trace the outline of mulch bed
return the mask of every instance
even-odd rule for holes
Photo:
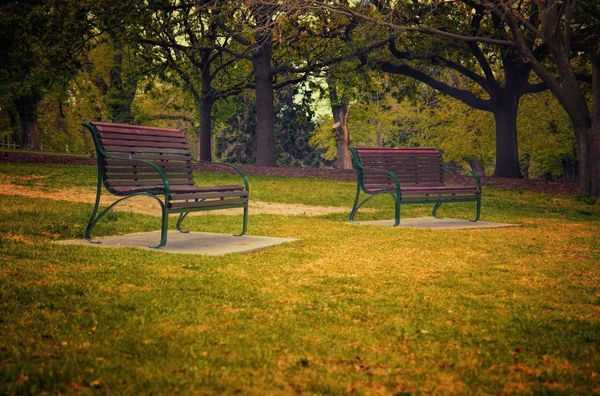
[[[482,185],[503,189],[541,192],[556,195],[574,195],[578,193],[578,183],[561,182],[541,180],[513,179],[490,177],[483,177]],[[296,168],[274,167],[259,167],[248,165],[237,165],[248,175],[278,176],[291,177],[318,177],[339,180],[355,181],[355,172],[351,170],[320,168]],[[96,159],[91,157],[26,153],[16,152],[0,152],[0,161],[47,164],[76,165],[96,165]],[[227,167],[203,164],[198,164],[194,167],[199,171],[224,171]]]

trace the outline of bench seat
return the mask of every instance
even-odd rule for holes
[[[387,194],[393,197],[395,205],[395,226],[400,224],[400,204],[417,203],[435,203],[432,215],[436,218],[436,213],[441,204],[449,202],[467,202],[471,201],[477,203],[475,221],[479,221],[481,204],[481,183],[479,178],[474,172],[450,167],[443,162],[440,152],[436,149],[430,148],[365,148],[351,147],[350,151],[352,155],[352,163],[357,175],[357,187],[355,201],[349,218],[352,223],[358,209],[368,201],[379,194]],[[467,172],[473,177],[473,183],[465,185],[451,185],[445,183],[445,173],[451,169]],[[360,200],[361,191],[368,195],[364,200]]]

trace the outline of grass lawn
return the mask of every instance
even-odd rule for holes
[[[296,241],[257,252],[216,257],[169,254],[158,251],[57,245],[52,241],[82,237],[93,204],[0,194],[0,394],[74,393],[155,394],[296,394],[585,394],[600,393],[600,204],[528,192],[484,189],[482,220],[517,223],[522,227],[484,230],[423,230],[346,224],[348,213],[313,216],[249,215],[249,235],[293,237]],[[354,183],[316,179],[249,177],[252,199],[313,205],[352,206]],[[78,166],[44,166],[0,162],[0,183],[20,184],[42,190],[95,186],[95,167]],[[113,211],[94,229],[97,236],[159,229],[158,217]],[[213,213],[186,219],[186,227],[194,231],[237,233],[242,217]],[[392,218],[391,198],[381,197],[370,204],[371,211],[359,212],[359,219]],[[441,206],[440,216],[472,218],[474,203]],[[402,216],[427,216],[432,207],[407,206]],[[231,182],[229,175],[206,175],[198,178],[202,183]]]

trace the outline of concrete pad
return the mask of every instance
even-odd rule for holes
[[[228,234],[223,234],[200,232],[183,233],[176,231],[168,232],[166,246],[159,249],[150,248],[149,246],[158,244],[160,240],[160,231],[139,233],[95,238],[102,244],[93,244],[84,239],[68,240],[57,241],[56,243],[62,244],[83,245],[109,248],[122,247],[137,248],[169,253],[200,254],[218,256],[233,253],[242,253],[254,251],[296,240],[291,238],[281,238],[254,236],[235,236]]]
[[[446,218],[421,217],[419,218],[401,218],[400,221],[399,227],[425,229],[482,229],[491,228],[514,227],[518,227],[518,224],[499,223],[479,221],[473,222],[466,220]],[[354,224],[367,225],[393,226],[395,220],[391,219],[389,220],[380,220],[355,222]]]

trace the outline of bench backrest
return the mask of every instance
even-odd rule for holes
[[[369,191],[387,189],[395,189],[395,183],[392,177],[388,174],[380,171],[362,170],[358,163],[367,168],[385,169],[394,173],[402,185],[424,185],[432,186],[444,184],[444,174],[441,156],[437,149],[429,148],[356,148],[351,149],[354,167],[362,178],[363,188]]]
[[[170,185],[193,185],[193,171],[189,147],[182,132],[172,129],[97,122],[90,122],[95,143],[107,154],[114,158],[105,157],[98,149],[99,168],[103,173],[104,184],[110,189],[125,190],[134,188],[159,188],[163,186],[162,180],[158,172],[150,166],[139,162],[127,161],[127,159],[142,159],[153,163],[160,167],[166,175]]]

